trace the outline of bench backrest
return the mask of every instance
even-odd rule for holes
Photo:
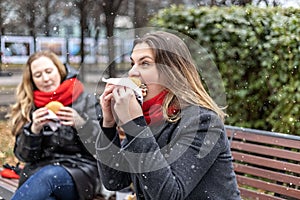
[[[296,136],[279,133],[249,129],[237,128],[239,127],[226,126],[227,135],[230,140],[232,153],[234,161],[234,168],[237,175],[237,179],[241,193],[243,198],[254,199],[300,199],[300,137]]]

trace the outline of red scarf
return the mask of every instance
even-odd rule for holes
[[[71,105],[80,95],[83,92],[84,88],[83,84],[76,78],[72,78],[66,80],[62,82],[58,88],[55,91],[51,92],[44,92],[37,90],[34,91],[34,104],[38,107],[42,107],[44,106],[51,101],[58,101],[60,102],[65,106]]]
[[[151,99],[144,102],[142,106],[143,114],[148,125],[149,124],[155,124],[159,122],[163,122],[163,114],[162,105],[166,95],[168,94],[168,91],[167,90],[163,90],[163,91]],[[179,110],[178,106],[172,105],[170,105],[167,112],[168,116],[172,116],[176,115],[179,111]]]
[[[165,90],[163,90],[163,91],[151,99],[144,102],[142,106],[143,114],[148,125],[149,123],[153,124],[163,120],[162,104],[166,95],[168,92]]]

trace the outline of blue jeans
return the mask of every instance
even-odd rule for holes
[[[11,200],[59,200],[57,199],[66,200],[74,200],[78,199],[77,191],[75,185],[71,176],[62,166],[54,165],[47,165],[39,170],[28,179],[14,194]]]

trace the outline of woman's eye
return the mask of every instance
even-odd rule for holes
[[[146,61],[145,61],[141,63],[143,66],[147,66],[151,64],[150,63]]]
[[[33,75],[36,79],[37,78],[41,77],[41,73],[37,73]]]
[[[46,73],[49,74],[53,71],[51,70],[46,70]]]

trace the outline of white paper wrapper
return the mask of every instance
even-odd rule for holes
[[[142,91],[141,88],[139,88],[130,78],[124,77],[126,78],[110,78],[108,79],[102,78],[102,81],[108,83],[115,85],[118,85],[128,87],[132,89],[135,92],[137,100],[138,100],[141,105],[143,101]]]
[[[48,116],[47,114],[46,118],[52,121],[48,122],[48,124],[52,130],[52,131],[56,131],[60,126],[60,121],[56,114],[54,112],[50,110],[48,110]]]

